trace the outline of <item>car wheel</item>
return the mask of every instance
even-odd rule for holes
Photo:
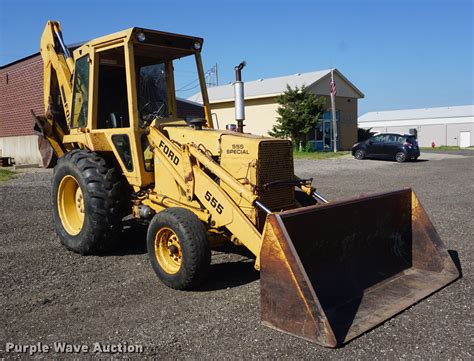
[[[406,161],[406,153],[402,152],[398,152],[395,157],[396,161],[401,163]]]
[[[360,160],[364,159],[365,157],[365,151],[364,151],[360,149],[356,151],[354,155],[355,159]]]

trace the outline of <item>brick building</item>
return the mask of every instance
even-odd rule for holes
[[[41,164],[41,159],[38,149],[38,138],[33,131],[33,119],[31,110],[40,115],[44,114],[43,91],[43,64],[41,54],[37,53],[0,67],[0,156],[15,158],[16,164]],[[178,99],[178,116],[185,118],[189,116],[203,117],[204,113],[201,105],[182,99]]]
[[[31,114],[31,109],[37,114],[44,114],[43,97],[43,65],[41,57],[38,53],[14,62],[0,68],[0,150],[1,156],[15,157],[17,164],[38,164],[41,160],[38,150],[38,138],[33,132],[33,118]]]

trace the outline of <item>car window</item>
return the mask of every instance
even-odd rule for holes
[[[385,136],[383,135],[378,135],[371,138],[371,140],[372,142],[376,143],[380,143],[384,141]]]
[[[385,137],[387,137],[386,141],[391,143],[396,142],[397,142],[397,140],[398,136],[396,135],[388,135]]]

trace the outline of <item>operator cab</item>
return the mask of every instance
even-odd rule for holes
[[[185,98],[205,88],[204,78],[200,57],[200,52],[203,40],[199,38],[141,29],[132,29],[128,41],[106,41],[112,45],[103,46],[104,41],[96,45],[97,40],[91,44],[94,51],[89,51],[83,56],[81,50],[76,59],[76,70],[74,74],[73,107],[71,122],[71,128],[88,126],[93,129],[127,128],[136,125],[143,129],[155,120],[160,123],[187,124],[185,120],[194,116],[203,117],[208,110],[203,110],[202,115],[188,114],[179,111],[177,105],[177,97]],[[88,93],[97,88],[97,99],[88,99]],[[92,123],[87,122],[89,106],[92,101]]]
[[[150,126],[200,126],[188,121],[194,118],[205,118],[206,125],[212,128],[204,74],[200,54],[203,40],[199,38],[144,29],[134,28],[96,39],[74,50],[75,68],[73,78],[72,105],[70,121],[70,134],[79,136],[90,133],[84,141],[92,150],[113,151],[119,160],[122,169],[131,183],[142,186],[153,182],[153,153],[149,145],[146,128]],[[201,98],[196,100],[202,103],[203,107],[183,100],[200,91]],[[112,147],[107,148],[101,140],[105,138]],[[177,107],[177,97],[180,102],[183,106]]]

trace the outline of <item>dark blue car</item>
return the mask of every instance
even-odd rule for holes
[[[359,160],[366,158],[380,158],[393,159],[399,162],[404,162],[408,160],[416,160],[420,155],[419,147],[415,136],[411,135],[390,134],[379,134],[372,137],[365,141],[355,144],[352,148],[352,155]]]

